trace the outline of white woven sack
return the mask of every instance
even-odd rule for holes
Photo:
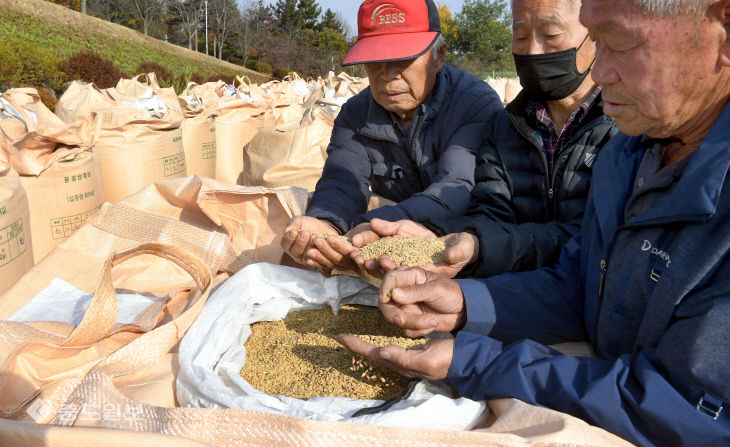
[[[180,369],[177,381],[177,397],[182,406],[223,409],[230,408],[253,410],[316,420],[349,422],[391,427],[425,428],[447,430],[469,430],[475,427],[486,413],[486,404],[463,398],[453,399],[450,390],[442,384],[431,382],[421,382],[407,400],[403,400],[384,412],[354,418],[350,416],[358,410],[379,404],[383,401],[323,397],[306,400],[265,394],[255,389],[238,375],[245,362],[245,343],[251,333],[249,325],[255,322],[283,320],[290,311],[330,308],[337,310],[343,304],[377,305],[377,290],[359,278],[344,276],[326,278],[319,273],[269,264],[255,264],[245,268],[225,282],[209,299],[203,311],[180,344]]]

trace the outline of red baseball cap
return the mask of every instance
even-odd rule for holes
[[[343,59],[342,66],[358,64],[404,60],[416,58],[425,53],[435,41],[441,32],[440,20],[437,7],[432,0],[365,0],[360,7],[358,15],[358,41]]]

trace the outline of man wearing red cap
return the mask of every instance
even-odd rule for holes
[[[294,218],[286,230],[282,246],[292,258],[307,265],[324,269],[355,266],[349,256],[331,248],[323,238],[312,237],[311,233],[346,234],[350,236],[369,229],[369,221],[374,218],[395,221],[406,219],[418,221],[428,218],[449,218],[463,215],[468,210],[474,181],[475,155],[482,143],[484,133],[495,116],[505,113],[499,97],[484,81],[445,64],[445,41],[441,35],[438,11],[432,0],[366,0],[360,7],[358,18],[358,41],[343,60],[343,65],[364,64],[371,86],[345,104],[335,123],[322,178],[318,183],[307,215]],[[366,212],[371,192],[391,200],[397,204]]]

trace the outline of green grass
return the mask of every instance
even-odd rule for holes
[[[241,67],[240,71],[230,68],[230,64],[209,63],[200,60],[196,57],[185,56],[138,43],[114,35],[81,29],[75,26],[64,26],[46,21],[42,18],[25,14],[10,8],[0,8],[0,42],[23,41],[26,45],[34,47],[32,51],[36,57],[42,57],[49,64],[56,65],[61,61],[82,50],[90,50],[107,59],[112,60],[117,67],[131,77],[141,63],[151,61],[166,67],[176,78],[181,77],[188,79],[194,74],[198,74],[204,78],[224,74],[230,76],[246,73],[251,76],[250,72]],[[0,55],[0,62],[4,57],[7,61],[12,55]],[[23,54],[16,57],[23,58]]]

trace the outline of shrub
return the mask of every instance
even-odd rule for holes
[[[5,89],[25,84],[30,85],[47,85],[55,91],[60,91],[63,87],[66,77],[57,67],[59,60],[53,54],[44,52],[33,44],[14,38],[0,39],[0,88]]]
[[[100,88],[110,88],[115,87],[119,80],[126,75],[114,65],[112,61],[106,59],[90,51],[82,51],[75,54],[61,64],[61,69],[67,76],[69,80],[78,80],[93,83]]]
[[[272,74],[273,70],[272,66],[266,62],[260,61],[255,64],[255,66],[254,70],[260,73]]]
[[[255,59],[251,58],[249,58],[244,65],[246,69],[247,68],[253,70],[257,69],[256,68],[256,64],[259,62]]]
[[[273,76],[278,79],[282,79],[291,73],[295,71],[289,68],[278,68],[273,72]]]
[[[36,85],[26,84],[22,84],[18,87],[28,87],[33,88],[37,90],[41,100],[44,105],[50,110],[55,112],[55,108],[58,101],[56,97],[49,87]]]
[[[235,77],[227,74],[220,74],[209,77],[206,82],[218,82],[216,81],[221,80],[223,81],[227,84],[233,84],[235,80]]]
[[[173,85],[175,81],[175,77],[171,72],[161,65],[155,62],[148,61],[140,64],[137,68],[137,74],[148,73],[152,72],[156,75],[161,87],[169,87]]]

